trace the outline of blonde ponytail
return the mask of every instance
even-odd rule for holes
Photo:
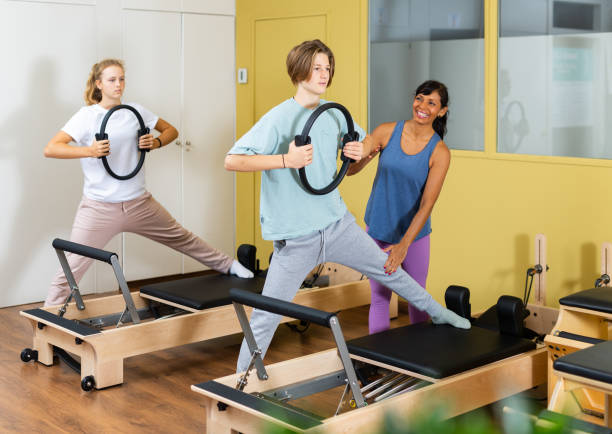
[[[86,87],[84,97],[87,105],[91,105],[99,103],[102,99],[102,95],[100,89],[97,88],[96,81],[101,79],[102,72],[109,66],[118,66],[122,69],[124,69],[123,62],[117,59],[105,59],[93,65],[90,74],[86,83]]]

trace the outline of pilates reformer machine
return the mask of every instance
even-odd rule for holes
[[[470,330],[457,329],[450,326],[422,323],[393,329],[345,342],[337,315],[333,313],[271,298],[237,289],[231,289],[230,294],[252,356],[248,371],[192,386],[192,390],[204,396],[207,433],[260,432],[267,424],[297,432],[375,432],[385,415],[391,412],[406,418],[423,411],[433,402],[445,401],[447,417],[453,417],[534,387],[546,381],[546,348],[523,337],[524,305],[517,297],[501,296],[497,304],[499,331],[480,327],[476,318]],[[292,318],[306,320],[331,329],[337,348],[263,367],[263,361],[250,327],[244,306],[254,307]],[[468,288],[450,286],[445,295],[447,307],[466,318],[471,318]],[[316,412],[299,407],[305,400],[317,400],[320,392],[340,396],[330,409]],[[254,368],[257,373],[249,378],[249,373]]]
[[[572,294],[559,300],[560,307],[558,319],[552,331],[546,337],[545,341],[549,353],[548,384],[549,410],[560,412],[585,421],[612,428],[612,401],[610,397],[612,393],[612,341],[610,327],[612,323],[612,290],[609,286],[610,280],[612,244],[604,243],[602,250],[602,260],[601,275],[595,282],[595,287]]]
[[[72,292],[63,305],[25,310],[19,313],[30,321],[33,332],[33,346],[20,352],[23,362],[34,360],[48,366],[53,365],[56,354],[81,375],[82,390],[100,389],[123,383],[123,362],[125,358],[233,334],[241,331],[229,297],[229,288],[240,288],[246,291],[261,292],[266,278],[255,266],[255,247],[243,245],[238,249],[238,256],[242,263],[257,274],[254,279],[241,279],[230,275],[212,274],[143,286],[138,293],[129,291],[117,254],[64,240],[54,239],[53,245]],[[65,252],[84,256],[110,264],[114,271],[121,294],[83,300],[67,260]],[[341,310],[369,304],[370,292],[368,280],[353,282],[299,291],[295,299],[299,303],[316,308]]]

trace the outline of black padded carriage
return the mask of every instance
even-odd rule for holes
[[[474,326],[468,330],[455,328],[449,325],[434,325],[430,323],[421,323],[392,329],[348,341],[347,346],[350,354],[362,357],[436,379],[443,378],[488,364],[499,360],[535,349],[537,344],[529,340]]]
[[[555,370],[606,383],[612,384],[612,367],[610,363],[612,359],[612,341],[607,341],[585,349],[577,351],[562,357],[554,361],[553,366]]]
[[[231,275],[223,274],[212,274],[207,275],[159,283],[143,286],[140,290],[141,294],[149,295],[150,296],[194,309],[199,310],[231,304],[231,299],[229,293],[230,288],[238,288],[255,293],[261,293],[265,282],[265,277],[259,276],[249,279],[239,278]]]
[[[586,309],[607,313],[612,313],[612,290],[608,287],[600,287],[581,291],[571,295],[562,298],[558,301],[561,305]]]

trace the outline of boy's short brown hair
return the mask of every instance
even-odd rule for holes
[[[292,48],[287,57],[286,63],[289,76],[293,84],[296,85],[301,81],[308,80],[311,75],[315,56],[320,53],[327,54],[330,65],[330,73],[327,88],[331,85],[334,72],[335,61],[331,49],[318,39],[306,41]]]

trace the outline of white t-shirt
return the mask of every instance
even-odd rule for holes
[[[84,176],[84,187],[83,192],[86,197],[99,201],[116,203],[133,199],[145,193],[145,172],[143,167],[136,176],[127,180],[118,180],[109,175],[104,167],[101,158],[81,158],[81,163]],[[110,155],[106,156],[110,167],[117,175],[124,175],[133,171],[137,164],[141,154],[138,148],[138,132],[140,126],[136,117],[130,110],[122,109],[113,113],[107,123],[105,131],[108,135],[110,146]],[[70,119],[61,130],[71,136],[78,146],[91,146],[100,127],[107,110],[96,104],[83,107]],[[152,130],[157,123],[159,117],[137,103],[128,103],[140,113],[146,126]]]

